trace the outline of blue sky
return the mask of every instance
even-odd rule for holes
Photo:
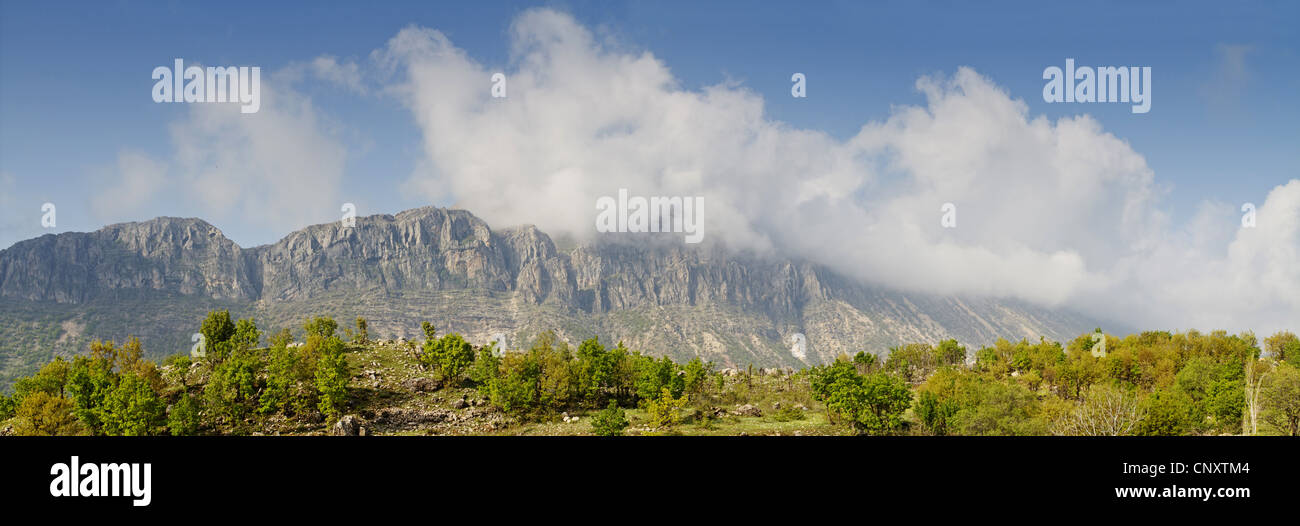
[[[354,203],[360,216],[425,206],[464,206],[496,227],[532,222],[553,235],[594,236],[592,202],[619,189],[708,198],[706,236],[736,247],[805,258],[866,281],[930,293],[1017,298],[1163,328],[1293,329],[1300,312],[1300,53],[1300,3],[1286,2],[929,2],[221,2],[6,2],[0,3],[0,248],[32,237],[166,215],[206,218],[243,247],[272,243],[295,228],[338,220],[342,202]],[[259,66],[264,73],[262,110],[242,116],[235,105],[154,103],[152,72],[178,58],[209,66]],[[1080,66],[1151,67],[1151,110],[1135,115],[1127,103],[1049,104],[1043,100],[1044,71],[1071,58]],[[508,73],[510,97],[491,99],[488,77]],[[950,201],[959,205],[960,226],[945,228],[937,215]],[[807,98],[791,98],[791,74],[807,77]],[[57,205],[57,226],[42,228],[42,203]],[[1259,218],[1246,225],[1242,204],[1256,204]]]
[[[1300,157],[1298,37],[1300,9],[1295,2],[1090,3],[1085,10],[1072,3],[852,2],[555,2],[224,2],[221,9],[194,2],[6,2],[0,20],[0,171],[15,181],[9,203],[23,212],[6,222],[0,246],[39,234],[39,205],[47,200],[61,204],[57,231],[96,229],[102,221],[86,210],[88,184],[125,149],[165,158],[171,148],[167,127],[185,112],[183,106],[154,104],[149,97],[151,69],[176,57],[213,64],[251,64],[270,70],[323,55],[362,61],[405,26],[437,28],[483,64],[505,64],[510,58],[506,32],[512,18],[527,7],[547,5],[569,13],[586,27],[662,59],[685,88],[696,89],[730,79],[763,96],[769,117],[799,128],[819,129],[841,138],[853,135],[866,121],[888,118],[892,106],[924,102],[913,86],[921,74],[951,74],[959,65],[972,67],[1048,118],[1086,112],[1144,156],[1160,181],[1170,187],[1169,205],[1178,218],[1192,213],[1197,202],[1210,197],[1233,203],[1261,200],[1270,188],[1296,176]],[[348,157],[343,188],[368,212],[393,212],[425,203],[396,190],[420,157],[420,131],[408,111],[392,98],[350,96],[333,88],[303,87],[319,107],[368,147]],[[1043,67],[1062,64],[1067,56],[1083,64],[1152,66],[1154,103],[1149,114],[1134,115],[1125,104],[1045,104],[1040,97]],[[284,233],[233,224],[221,226],[242,245],[271,242]],[[809,98],[795,100],[787,95],[793,70],[809,77]],[[139,209],[135,219],[192,213],[164,204]],[[1225,66],[1224,46],[1247,46],[1242,69]]]

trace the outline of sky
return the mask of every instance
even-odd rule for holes
[[[634,194],[706,197],[708,239],[742,249],[811,259],[867,281],[932,293],[1007,297],[1126,318],[1138,325],[1177,329],[1300,329],[1300,119],[1299,6],[1292,2],[1097,2],[1082,10],[1067,2],[225,2],[219,10],[195,2],[2,2],[0,15],[0,248],[36,236],[164,216],[202,217],[244,247],[274,242],[296,228],[338,220],[342,203],[353,203],[362,217],[428,205],[465,207],[497,227],[530,222],[553,234],[593,237],[594,201],[626,187]],[[261,110],[243,115],[235,104],[156,104],[152,71],[179,58],[196,65],[261,67]],[[1043,97],[1045,68],[1064,67],[1068,58],[1080,66],[1151,67],[1151,111],[1133,114],[1129,103],[1048,103]],[[940,206],[955,203],[956,228],[942,228]],[[505,74],[507,97],[491,98],[492,75]],[[803,73],[807,97],[791,97],[793,73]],[[42,226],[45,203],[57,205],[55,226]],[[1255,205],[1254,227],[1242,226],[1245,203]]]

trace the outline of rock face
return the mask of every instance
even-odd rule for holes
[[[729,251],[717,242],[687,247],[676,236],[572,245],[561,250],[548,235],[530,226],[495,230],[465,210],[422,208],[395,214],[358,218],[350,229],[336,223],[310,226],[269,245],[243,249],[203,220],[168,218],[114,225],[95,232],[48,235],[15,244],[0,253],[0,323],[32,328],[33,339],[0,349],[4,384],[19,370],[40,361],[13,359],[33,347],[60,354],[81,350],[91,338],[123,339],[127,334],[139,335],[153,356],[182,351],[208,308],[231,308],[233,316],[254,316],[263,329],[298,328],[307,315],[329,314],[346,326],[358,315],[368,318],[371,337],[420,338],[420,321],[430,320],[443,332],[458,331],[479,345],[497,333],[505,334],[512,348],[527,346],[540,331],[548,330],[573,343],[597,334],[605,343],[625,342],[629,347],[683,359],[697,355],[726,366],[797,366],[828,361],[841,352],[880,352],[898,343],[956,338],[967,345],[986,345],[999,337],[1069,339],[1100,324],[1094,320],[1008,301],[905,294],[860,283],[808,262],[758,257]],[[790,352],[789,341],[802,333],[807,351],[801,359]]]

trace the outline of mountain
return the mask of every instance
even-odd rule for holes
[[[134,333],[154,357],[189,350],[190,338],[209,309],[227,308],[237,317],[254,317],[263,331],[298,327],[310,315],[332,315],[345,327],[357,316],[368,318],[371,338],[418,337],[421,320],[432,321],[441,332],[456,331],[478,344],[501,332],[511,348],[527,346],[538,333],[548,330],[573,343],[597,334],[604,342],[624,341],[631,348],[685,360],[696,354],[725,366],[787,366],[826,362],[841,353],[884,352],[891,345],[954,338],[971,347],[989,344],[999,337],[1066,340],[1101,324],[1081,315],[1008,300],[944,297],[900,292],[861,283],[810,262],[732,251],[716,241],[688,247],[672,234],[632,234],[591,243],[557,242],[531,225],[497,230],[465,210],[426,208],[356,219],[353,228],[334,223],[310,226],[269,245],[243,249],[207,222],[191,218],[164,218],[108,226],[96,232],[52,234],[21,242],[0,252],[0,380],[4,384],[55,356],[81,352],[92,338],[121,340]],[[790,352],[794,334],[805,334],[807,354],[802,360]]]

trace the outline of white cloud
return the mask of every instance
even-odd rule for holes
[[[633,195],[702,195],[707,199],[706,237],[736,247],[800,255],[870,281],[910,290],[1020,298],[1048,305],[1078,307],[1094,314],[1119,316],[1133,325],[1271,330],[1300,319],[1300,265],[1295,265],[1300,180],[1275,189],[1259,210],[1259,228],[1239,231],[1217,227],[1237,219],[1208,203],[1195,223],[1174,227],[1160,207],[1165,190],[1141,156],[1086,115],[1053,121],[1029,115],[1026,105],[971,69],[961,68],[950,78],[922,78],[916,85],[927,98],[924,106],[899,107],[887,121],[867,123],[857,135],[842,142],[819,131],[798,129],[765,117],[763,98],[739,85],[722,84],[695,91],[682,89],[665,64],[652,55],[605,44],[565,14],[530,9],[513,22],[507,99],[490,98],[492,68],[477,62],[438,31],[415,27],[404,29],[373,57],[399,79],[389,90],[409,106],[424,135],[425,158],[405,186],[433,200],[453,199],[497,226],[531,222],[550,232],[591,237],[597,198],[627,187]],[[940,206],[947,201],[958,205],[958,228],[940,228]]]
[[[173,151],[167,159],[154,159],[138,153],[121,152],[110,180],[92,206],[100,218],[139,219],[137,211],[155,195],[165,192],[170,205],[219,225],[228,233],[256,234],[279,236],[310,224],[335,220],[341,201],[338,196],[347,154],[337,126],[318,110],[309,97],[293,89],[291,84],[302,79],[300,66],[289,66],[284,74],[262,75],[261,108],[257,113],[240,113],[238,104],[188,103],[183,117],[171,123],[170,133]],[[277,238],[260,237],[257,241],[272,241]],[[343,82],[350,82],[345,74],[340,74]],[[329,59],[324,64],[338,64]]]

